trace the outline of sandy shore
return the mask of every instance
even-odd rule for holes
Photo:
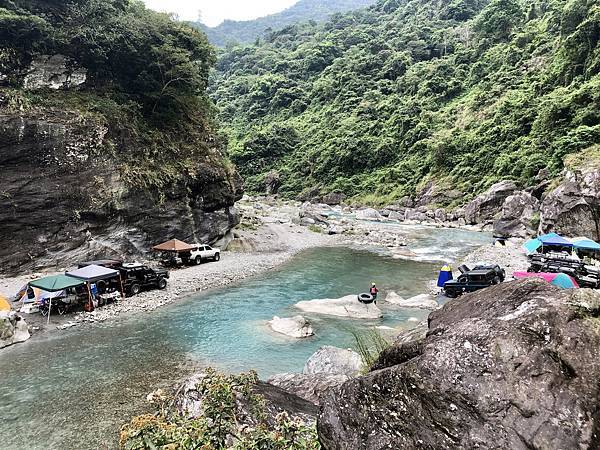
[[[196,292],[224,286],[263,273],[288,261],[292,256],[305,249],[322,246],[335,245],[337,238],[313,232],[304,227],[292,224],[266,223],[253,230],[240,231],[240,235],[250,248],[249,252],[223,252],[219,262],[208,262],[200,265],[171,270],[169,283],[166,289],[145,291],[135,296],[97,309],[90,313],[81,311],[63,316],[53,315],[48,325],[45,318],[39,314],[22,314],[33,330],[34,336],[40,332],[110,320],[120,315],[152,310],[174,302]],[[38,273],[0,279],[0,293],[10,297],[31,279],[52,273]],[[21,303],[14,303],[13,308],[19,308]]]

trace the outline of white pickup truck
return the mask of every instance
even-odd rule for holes
[[[200,264],[205,261],[209,260],[218,261],[220,260],[220,248],[213,248],[209,245],[201,244],[192,244],[193,248],[189,253],[185,253],[181,255],[182,259],[185,263],[192,264]]]

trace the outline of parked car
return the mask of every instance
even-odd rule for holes
[[[127,295],[136,295],[144,288],[150,288],[154,287],[160,289],[166,288],[167,284],[167,280],[170,276],[168,270],[159,269],[155,269],[140,263],[124,263],[119,268],[124,289]]]
[[[218,261],[220,260],[220,248],[213,248],[209,245],[203,244],[192,244],[194,248],[192,251],[180,254],[182,259],[184,263],[189,264],[194,264],[198,265],[205,261],[209,260]]]
[[[461,275],[455,280],[450,280],[444,283],[444,292],[447,297],[454,298],[466,292],[473,292],[502,282],[505,278],[505,271],[499,265],[479,265],[472,269],[465,266],[461,266]]]

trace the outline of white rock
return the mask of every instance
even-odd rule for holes
[[[372,208],[365,208],[367,209],[363,209],[356,211],[356,218],[360,220],[379,220],[383,219],[383,218],[380,213],[376,210]]]
[[[6,312],[0,312],[0,348],[2,348],[19,342],[23,342],[29,339],[30,335],[26,321],[23,319],[13,311],[8,311]]]
[[[308,359],[303,370],[303,374],[324,374],[345,375],[351,377],[359,374],[363,366],[360,355],[356,352],[350,349],[343,349],[331,346],[323,346]]]
[[[361,319],[374,319],[383,317],[382,311],[373,303],[369,304],[365,304],[358,301],[357,295],[349,295],[336,299],[321,299],[302,301],[296,303],[296,307],[306,312]]]
[[[290,337],[299,338],[305,338],[314,335],[313,329],[308,321],[302,315],[298,315],[291,318],[281,318],[275,315],[272,320],[268,322],[272,330]]]
[[[438,308],[438,303],[432,295],[428,294],[423,294],[412,297],[408,299],[404,299],[398,295],[394,292],[389,292],[386,298],[386,301],[402,307],[409,308],[434,309]]]

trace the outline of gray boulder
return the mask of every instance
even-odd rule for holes
[[[269,171],[265,177],[264,182],[265,190],[268,195],[273,195],[277,193],[282,183],[280,175],[277,171]]]
[[[405,215],[403,210],[399,210],[401,211],[390,211],[388,218],[390,220],[395,220],[400,221],[404,220]]]
[[[505,199],[516,191],[517,187],[513,181],[502,181],[493,185],[485,192],[479,195],[465,206],[464,210],[466,223],[472,225],[485,222],[487,220],[492,220],[499,214]]]
[[[290,337],[299,338],[304,338],[315,335],[310,323],[302,316],[298,315],[291,318],[282,318],[275,316],[268,323],[272,330],[276,332]]]
[[[585,170],[571,171],[567,172],[563,181],[560,185],[545,196],[540,207],[540,222],[539,231],[543,233],[553,231],[570,236],[585,236],[595,239],[600,239],[600,171],[596,168],[590,168]]]
[[[360,220],[381,220],[382,218],[381,214],[376,210],[372,208],[367,208],[356,211],[356,218]]]
[[[356,352],[350,349],[343,349],[331,346],[323,346],[308,359],[304,366],[303,373],[309,375],[321,374],[334,375],[344,375],[350,377],[358,375],[362,368],[362,361],[360,355]]]
[[[23,342],[29,339],[30,335],[26,321],[20,316],[13,311],[9,311],[7,312],[0,312],[0,348],[6,347],[16,343]]]
[[[506,198],[502,206],[502,210],[500,218],[494,222],[494,234],[508,238],[511,237],[525,238],[536,233],[539,219],[539,202],[535,197],[528,193],[523,191],[519,191]]]
[[[563,448],[596,448],[600,438],[600,383],[600,329],[597,325],[600,308],[600,294],[587,289],[561,290],[539,279],[527,279],[497,285],[453,300],[429,316],[427,336],[413,341],[412,349],[405,343],[396,344],[396,355],[378,363],[378,369],[343,384],[339,389],[328,391],[322,402],[318,423],[319,437],[325,449],[437,448],[538,449]]]
[[[333,192],[323,196],[322,201],[324,203],[328,205],[338,205],[342,203],[346,198],[346,195],[340,192]]]
[[[306,400],[314,404],[319,405],[322,398],[328,390],[340,386],[350,378],[342,374],[325,374],[321,373],[317,374],[287,373],[275,375],[268,379],[268,383],[277,386]]]

